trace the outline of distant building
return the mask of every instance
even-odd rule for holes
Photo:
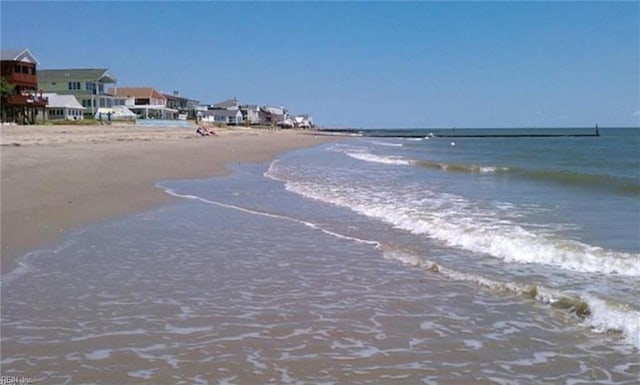
[[[203,110],[201,118],[204,121],[214,123],[233,125],[240,125],[243,121],[243,117],[242,112],[238,109],[234,110],[216,109],[204,111]]]
[[[117,87],[109,90],[108,93],[114,97],[124,100],[124,104],[127,108],[135,113],[141,118],[146,119],[150,118],[159,119],[178,119],[178,110],[167,106],[168,101],[166,96],[152,87]]]
[[[118,104],[117,100],[105,92],[106,85],[116,84],[117,80],[108,69],[102,68],[76,68],[74,69],[54,69],[42,70],[38,72],[38,85],[44,92],[55,93],[61,95],[74,95],[76,98],[85,109],[85,114],[93,116],[99,107],[111,107]]]
[[[232,110],[236,110],[240,109],[240,105],[239,101],[235,98],[233,98],[210,106],[210,109],[221,109]]]
[[[42,110],[43,115],[47,104],[47,100],[38,89],[38,77],[37,69],[38,61],[28,49],[22,49],[18,50],[0,50],[0,69],[3,85],[7,89],[3,89],[1,97],[1,120],[4,122],[13,122],[21,124],[33,124],[36,122],[37,110]]]
[[[288,113],[286,109],[282,106],[276,107],[265,106],[260,108],[267,113],[268,117],[268,123],[274,125],[278,125],[282,127],[292,127],[292,124],[288,118]]]
[[[46,109],[46,114],[45,118],[49,120],[83,120],[85,116],[83,116],[85,109],[73,95],[60,95],[52,93],[46,93],[42,95],[48,98],[49,103]]]
[[[294,116],[292,120],[295,127],[300,128],[310,128],[314,127],[313,121],[312,118],[305,114],[301,115]]]
[[[243,120],[244,124],[253,125],[263,125],[268,124],[269,120],[269,114],[261,110],[261,108],[257,105],[244,105],[240,107],[243,116]]]
[[[173,109],[177,110],[180,116],[184,116],[186,118],[196,118],[198,109],[199,101],[182,97],[180,96],[178,91],[175,91],[171,94],[163,93],[167,100],[167,107]]]

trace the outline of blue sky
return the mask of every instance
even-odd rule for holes
[[[40,69],[91,67],[111,69],[120,86],[152,86],[164,92],[179,90],[182,95],[210,104],[236,96],[242,103],[284,105],[293,113],[309,113],[319,125],[338,127],[545,127],[574,126],[640,126],[640,2],[194,2],[177,1],[159,2],[36,2],[0,1],[2,48],[29,48],[40,62]]]

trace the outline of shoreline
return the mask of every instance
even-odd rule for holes
[[[154,186],[160,180],[208,178],[225,175],[228,171],[227,165],[233,163],[250,163],[270,161],[283,152],[322,144],[341,139],[333,136],[314,135],[314,131],[252,129],[248,128],[216,129],[217,136],[201,137],[195,133],[195,128],[165,128],[153,129],[131,126],[13,126],[0,128],[1,137],[0,232],[1,253],[0,273],[4,274],[17,267],[17,259],[29,251],[56,244],[69,230],[162,205],[176,199]]]

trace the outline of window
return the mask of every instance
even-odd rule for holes
[[[68,85],[68,89],[71,90],[80,90],[81,88],[81,83],[79,82],[69,82]]]

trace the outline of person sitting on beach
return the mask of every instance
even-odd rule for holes
[[[208,136],[210,135],[209,131],[205,128],[201,126],[199,126],[196,131],[199,135],[204,136]]]

